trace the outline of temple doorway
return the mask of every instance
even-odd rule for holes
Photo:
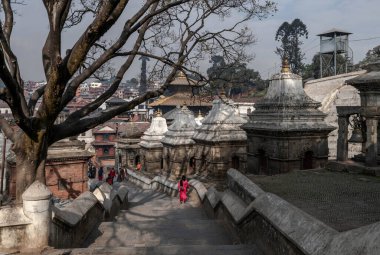
[[[311,151],[306,151],[303,158],[302,165],[303,163],[302,168],[302,170],[311,169],[313,168],[313,152]]]

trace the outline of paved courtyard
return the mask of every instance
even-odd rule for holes
[[[296,171],[286,174],[271,176],[265,176],[249,175],[248,177],[265,191],[273,193],[277,195],[330,226],[339,231],[345,231],[380,221],[380,177],[376,177],[336,172],[327,171],[323,169],[318,170]]]

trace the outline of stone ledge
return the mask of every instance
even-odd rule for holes
[[[236,193],[248,204],[255,200],[257,197],[265,193],[259,186],[255,184],[245,176],[240,173],[240,172],[236,170],[231,168],[232,169],[229,169],[227,173],[227,177],[228,185],[231,190]]]
[[[252,204],[256,212],[263,216],[278,230],[283,234],[297,246],[299,247],[308,254],[314,254],[320,249],[328,245],[334,235],[338,234],[338,232],[282,199],[271,193],[267,193],[257,198]]]
[[[378,255],[380,250],[380,222],[373,224],[341,233],[337,234],[332,240],[329,245],[319,252],[318,255],[334,255],[338,254],[351,255]]]
[[[53,207],[53,218],[57,218],[58,219],[64,223],[72,227],[76,226],[82,219],[85,214],[94,206],[99,202],[96,196],[90,192],[88,191],[84,193],[83,193],[70,204],[63,208],[61,208]]]
[[[30,219],[25,216],[23,212],[23,208],[18,206],[14,207],[10,207],[2,206],[0,210],[0,229],[5,228],[17,226],[27,225],[32,223]]]
[[[222,195],[220,201],[225,207],[228,212],[232,217],[234,219],[234,223],[235,223],[239,222],[242,218],[243,215],[245,215],[246,206],[247,206],[244,202],[244,201],[231,191],[230,190],[226,190]]]

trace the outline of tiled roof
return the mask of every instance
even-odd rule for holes
[[[177,93],[175,94],[167,97],[163,96],[158,99],[150,104],[149,105],[150,107],[161,106],[161,105],[168,106],[186,105],[189,106],[212,106],[212,99],[211,99],[207,97],[201,97],[197,95],[191,95],[187,93]]]
[[[125,123],[120,123],[119,126],[119,137],[128,138],[141,137],[146,130],[150,127],[150,122],[127,122]]]

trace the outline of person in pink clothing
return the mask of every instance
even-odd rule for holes
[[[180,201],[180,203],[185,203],[187,199],[187,193],[189,186],[188,182],[186,178],[186,176],[182,176],[181,180],[178,183],[178,188],[180,196],[179,195]]]

